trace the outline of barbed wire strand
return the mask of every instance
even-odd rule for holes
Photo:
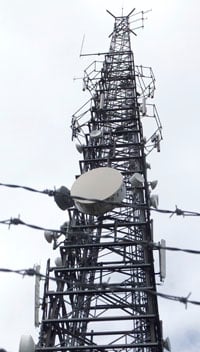
[[[51,196],[53,196],[55,192],[56,191],[45,189],[47,190],[38,190],[34,188],[26,186],[16,185],[14,184],[0,183],[0,187],[1,186],[12,188],[18,188],[37,193],[45,194]]]
[[[11,224],[12,225],[21,225],[37,230],[44,231],[48,231],[57,234],[66,234],[66,232],[65,231],[61,229],[59,230],[55,229],[51,229],[43,227],[37,225],[29,224],[23,221],[19,218],[11,218],[9,219],[0,221],[0,224],[7,225],[8,225],[10,229]],[[138,241],[137,243],[138,245],[142,245],[153,248],[154,249],[159,249],[171,251],[177,251],[184,252],[190,254],[200,254],[200,250],[196,250],[192,249],[184,248],[169,246],[163,246],[159,244],[161,243]],[[104,236],[109,238],[112,236]],[[134,244],[135,244],[134,240],[133,243]]]
[[[157,208],[149,207],[145,205],[137,204],[138,203],[133,204],[122,202],[112,202],[108,200],[100,200],[95,198],[91,198],[76,196],[71,196],[72,199],[77,200],[84,200],[93,201],[101,203],[113,205],[117,207],[129,207],[135,209],[139,209],[148,210],[160,213],[166,214],[170,214],[170,218],[174,215],[186,217],[184,216],[200,216],[200,212],[193,211],[187,210],[183,210],[179,208],[176,205],[175,210],[161,209]],[[36,192],[36,193],[45,194],[50,196],[54,196],[56,192],[59,192],[59,190],[50,190],[46,189],[41,191],[31,187],[18,185],[14,184],[0,183],[0,187],[1,186],[12,188],[18,188],[23,189],[27,191]]]
[[[60,230],[51,229],[42,227],[37,225],[31,224],[29,224],[23,221],[19,218],[11,218],[9,219],[0,221],[0,224],[6,225],[10,228],[11,225],[22,225],[33,229],[38,230],[48,231],[56,233],[60,233],[64,232],[60,229]]]
[[[48,279],[53,281],[58,282],[66,283],[67,281],[62,279],[49,276],[42,274],[33,268],[16,270],[5,268],[0,268],[0,272],[18,274],[24,277],[25,276],[38,276],[42,279]],[[186,297],[182,296],[177,296],[169,294],[159,292],[146,289],[139,288],[138,290],[141,291],[141,289],[145,292],[149,293],[150,294],[155,295],[164,299],[175,301],[181,303],[185,304],[185,308],[187,308],[187,304],[200,305],[200,301],[193,300],[189,300],[189,298],[191,294],[191,291]],[[114,287],[112,287],[112,284],[107,284],[107,288],[109,288],[113,291],[114,291]]]
[[[80,197],[72,197],[73,199],[80,200],[85,200],[92,201],[120,206],[123,206],[135,208],[141,207],[141,209],[148,209],[159,213],[170,214],[170,216],[176,215],[189,216],[200,216],[199,212],[190,211],[181,209],[176,206],[175,210],[160,209],[156,208],[142,206],[138,204],[132,205],[123,202],[119,203],[101,200],[92,198]],[[7,220],[0,221],[0,224],[4,224],[9,226],[14,225],[21,225],[38,230],[49,231],[56,233],[62,233],[62,230],[54,230],[31,224],[26,223],[18,218],[11,218]],[[191,293],[186,297],[175,296],[159,292],[149,291],[149,293],[153,294],[165,299],[177,301],[184,304],[187,308],[188,303],[196,305],[200,305],[199,301],[190,300],[188,299]],[[33,269],[27,269],[15,270],[4,268],[0,268],[0,272],[9,273],[7,272],[18,274],[24,277],[25,275],[32,276],[36,275],[42,278],[47,278],[46,275],[39,273]],[[55,194],[55,191],[49,190],[45,190],[41,191],[30,187],[11,184],[0,183],[0,186],[3,186],[13,188],[20,188],[28,191],[45,194],[52,196]],[[174,251],[179,251],[192,254],[200,254],[200,250],[184,249],[176,247],[163,246],[153,243],[148,244],[156,249],[160,249]],[[48,277],[51,280],[56,281],[65,281],[58,278]]]
[[[150,247],[152,244],[152,247],[156,249],[160,249],[170,251],[177,251],[184,252],[190,254],[198,254],[198,255],[200,254],[200,250],[187,249],[176,247],[167,246],[163,246],[159,244],[155,243],[150,243]]]
[[[136,203],[134,204],[122,202],[112,202],[108,200],[100,200],[95,198],[91,198],[76,196],[72,196],[72,199],[76,200],[80,200],[97,202],[99,203],[112,205],[118,207],[128,207],[133,209],[136,210],[140,209],[141,210],[148,210],[160,213],[169,214],[171,218],[173,215],[182,216],[200,216],[200,213],[195,211],[182,210],[176,206],[175,205],[175,210],[162,209],[151,207],[144,205]]]

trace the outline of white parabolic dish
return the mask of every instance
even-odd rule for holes
[[[78,210],[84,213],[92,215],[99,215],[111,210],[117,206],[113,204],[102,203],[95,200],[99,200],[114,203],[118,203],[122,201],[125,196],[126,192],[125,186],[123,182],[123,177],[119,171],[109,167],[99,167],[91,170],[83,174],[76,180],[72,186],[71,191],[71,197],[81,197],[86,198],[86,200],[79,200],[74,199],[76,207],[78,208]],[[87,200],[88,199],[94,199],[94,201]]]

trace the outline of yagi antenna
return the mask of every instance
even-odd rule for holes
[[[140,16],[142,17],[134,19],[129,23],[131,24],[136,22],[141,21],[141,25],[137,27],[134,28],[133,27],[131,31],[136,30],[142,28],[144,28],[144,21],[147,20],[147,17],[144,17],[144,13],[145,14],[153,10],[151,9],[150,9],[146,11],[142,11],[132,14],[133,11],[130,12],[128,16],[133,18],[138,15],[142,15]],[[135,34],[134,31],[133,33]]]

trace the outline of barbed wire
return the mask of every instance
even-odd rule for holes
[[[112,203],[117,206],[123,206],[135,208],[141,207],[141,209],[146,209],[160,213],[169,214],[171,218],[173,215],[182,216],[200,216],[200,213],[198,212],[182,210],[176,206],[174,210],[161,209],[143,206],[138,204],[132,205],[123,202],[119,203]],[[58,278],[48,276],[40,273],[34,269],[24,269],[16,270],[4,268],[0,268],[0,272],[17,274],[23,276],[38,276],[42,279],[48,279],[56,282],[60,282],[65,283],[65,280]],[[200,301],[189,300],[191,293],[190,293],[185,297],[181,296],[177,296],[159,292],[146,290],[151,294],[162,298],[179,302],[184,304],[187,309],[187,304],[200,305]],[[19,218],[11,218],[9,219],[0,221],[0,224],[9,225],[9,229],[11,225],[22,225],[36,230],[49,231],[56,233],[62,233],[62,230],[50,229],[36,225],[27,223],[23,221]],[[158,243],[152,243],[146,243],[146,245],[154,249],[159,249],[171,251],[179,251],[191,254],[200,254],[200,250],[188,249],[180,248],[178,247],[162,246]],[[55,191],[49,190],[45,190],[41,191],[30,187],[16,185],[10,184],[6,184],[0,183],[0,186],[15,188],[20,188],[28,191],[45,194],[52,196],[55,194]],[[73,199],[80,200],[85,200],[98,202],[103,203],[110,203],[112,202],[106,201],[102,201],[97,199],[81,197],[73,197]]]
[[[6,268],[0,268],[0,272],[7,273],[12,273],[20,275],[23,277],[26,276],[37,276],[41,278],[42,279],[48,279],[52,281],[66,283],[67,281],[63,279],[50,276],[41,273],[35,269],[33,268],[15,270]],[[160,297],[164,299],[175,301],[184,304],[186,309],[188,304],[191,304],[200,306],[200,301],[192,300],[188,299],[191,295],[191,291],[186,297],[182,296],[177,296],[146,289],[140,288],[138,288],[138,291],[144,290],[143,291],[156,296]],[[114,288],[116,285],[112,287],[112,284],[107,284],[107,288],[114,292]],[[137,291],[137,287],[135,290]],[[88,291],[86,291],[87,295]]]
[[[179,208],[176,206],[175,205],[175,210],[170,210],[154,208],[150,207],[149,210],[154,211],[159,213],[170,214],[170,218],[171,217],[174,215],[186,217],[184,216],[200,216],[200,213],[195,211],[193,211],[183,210]]]
[[[54,196],[55,192],[56,191],[45,189],[47,190],[38,190],[34,188],[26,186],[16,185],[14,184],[0,183],[0,186],[2,186],[10,188],[18,188],[23,189],[27,191],[35,192],[36,193],[45,194],[50,196]]]
[[[137,202],[133,204],[129,203],[121,202],[112,202],[108,200],[101,200],[94,198],[90,198],[78,196],[73,196],[71,197],[75,200],[78,200],[91,201],[99,203],[112,205],[118,207],[128,207],[133,209],[136,210],[140,209],[141,210],[147,210],[165,214],[170,214],[170,217],[174,216],[172,215],[183,216],[200,216],[200,212],[193,211],[187,210],[183,210],[175,206],[175,210],[162,209],[156,208],[141,204],[137,203]]]
[[[164,246],[161,245],[156,243],[152,243],[152,245],[150,242],[150,246],[151,246],[155,249],[161,249],[171,251],[177,251],[184,252],[190,254],[200,254],[200,250],[188,249],[180,248],[178,247]]]
[[[46,275],[41,273],[37,270],[33,268],[25,269],[21,269],[17,270],[6,268],[0,268],[0,272],[8,273],[12,273],[20,275],[23,277],[26,276],[37,276],[44,279],[48,279],[47,278],[53,281],[58,281],[63,282],[65,283],[66,281],[62,279],[49,276]]]
[[[71,198],[75,200],[79,200],[92,201],[104,204],[109,204],[118,207],[127,207],[132,208],[136,210],[138,209],[145,210],[153,211],[158,213],[169,214],[171,218],[174,215],[186,217],[191,216],[200,216],[200,212],[188,210],[183,210],[175,206],[175,210],[163,209],[156,208],[136,203],[134,204],[123,202],[112,202],[108,200],[100,200],[95,198],[91,198],[78,196],[71,196]],[[49,195],[47,196],[55,196],[56,193],[59,193],[59,190],[38,190],[32,187],[25,186],[19,185],[14,184],[0,183],[0,187],[1,186],[12,188],[18,188],[37,193]]]
[[[6,225],[10,228],[11,225],[21,225],[37,230],[48,231],[56,233],[61,233],[63,232],[62,229],[58,230],[52,229],[47,228],[32,224],[27,223],[23,221],[19,218],[12,218],[12,217],[9,219],[0,221],[0,224]]]
[[[191,292],[185,297],[181,296],[177,296],[168,294],[155,291],[148,291],[150,294],[155,295],[162,298],[169,300],[175,301],[184,304],[186,309],[187,309],[187,304],[190,303],[188,304],[198,305],[198,306],[200,305],[200,301],[189,300],[190,295],[191,297]]]
[[[23,221],[19,218],[11,218],[9,219],[0,221],[0,224],[6,225],[10,228],[11,225],[20,225],[37,230],[44,231],[48,231],[53,233],[62,234],[66,234],[66,232],[62,227],[58,230],[59,229],[51,229],[32,224],[27,223]],[[190,254],[200,254],[200,250],[190,249],[171,246],[163,246],[159,243],[142,241],[138,241],[137,243],[138,245],[142,245],[155,249],[160,249],[170,251],[175,251],[184,252]],[[132,244],[135,244],[134,240]],[[112,236],[108,236],[109,238]]]

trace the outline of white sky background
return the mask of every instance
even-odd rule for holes
[[[110,1],[84,0],[67,1],[61,0],[0,0],[0,157],[1,173],[0,182],[31,186],[40,189],[52,189],[64,185],[70,188],[79,169],[78,162],[80,157],[71,139],[70,123],[72,114],[87,100],[87,94],[82,92],[82,82],[73,78],[82,76],[83,70],[94,58],[80,59],[79,55],[83,33],[86,37],[83,52],[96,52],[107,51],[109,46],[108,36],[113,30],[113,18],[106,13],[106,8],[117,15],[121,15],[122,1],[114,0]],[[132,48],[134,52],[136,64],[153,67],[157,82],[155,100],[163,127],[164,140],[161,146],[161,153],[154,152],[148,159],[152,168],[149,172],[149,181],[156,178],[160,181],[157,190],[160,200],[160,208],[174,209],[176,205],[183,209],[200,211],[200,193],[198,181],[200,176],[199,155],[199,89],[200,75],[199,71],[200,53],[199,47],[200,25],[200,5],[198,0],[183,1],[163,0],[126,1],[124,3],[124,13],[128,13],[134,6],[139,10],[154,9],[148,15],[144,31],[138,31],[138,37],[132,37]],[[0,273],[0,346],[11,352],[17,351],[21,334],[32,334],[37,342],[38,331],[34,330],[33,313],[34,278],[30,277],[21,278],[14,274]],[[44,239],[43,232],[13,225],[9,230],[5,225],[0,225],[0,267],[18,269],[33,267],[34,263],[40,263],[44,274],[46,259],[58,256]],[[0,188],[1,209],[0,220],[20,216],[23,221],[45,227],[57,229],[67,220],[67,212],[62,212],[48,196],[36,194],[16,189]],[[199,319],[200,307],[188,305],[187,311],[181,303],[159,299],[160,317],[163,321],[164,335],[170,337],[173,352],[197,352],[200,348]],[[163,286],[157,287],[161,292],[182,296],[192,292],[191,299],[200,301],[200,280],[199,276],[200,256],[174,252],[167,252],[167,278]],[[153,213],[155,242],[165,237],[168,245],[186,248],[200,249],[200,217],[184,218]]]

